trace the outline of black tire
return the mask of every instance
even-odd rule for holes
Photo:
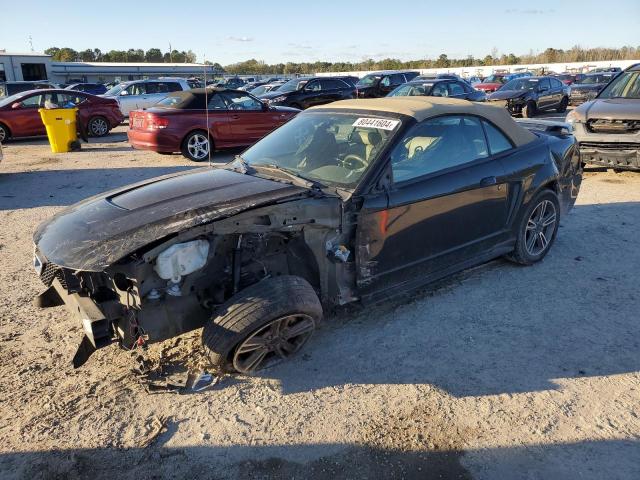
[[[524,107],[523,106],[522,115],[525,118],[532,118],[536,115],[537,111],[536,103],[532,101],[528,101]]]
[[[513,252],[506,257],[514,262],[524,265],[531,265],[543,259],[551,248],[557,235],[560,219],[560,206],[556,193],[548,189],[539,192],[530,202],[520,217],[518,226],[516,244]],[[546,244],[541,251],[531,250],[528,244],[533,235],[537,230],[530,227],[530,220],[534,214],[545,202],[550,202],[553,206],[555,216],[552,229],[546,231],[542,228],[539,230],[544,232],[544,237]],[[534,241],[534,247],[539,247],[543,244],[542,239]],[[549,209],[549,203],[545,204]]]
[[[93,137],[103,137],[107,135],[110,130],[110,126],[108,121],[105,117],[99,116],[91,117],[87,124],[87,132],[88,136]]]
[[[259,332],[284,318],[299,316],[312,324],[311,331],[293,353],[297,352],[307,340],[323,314],[322,307],[316,293],[307,281],[298,276],[281,276],[261,281],[245,289],[231,298],[218,308],[211,321],[204,326],[202,340],[204,350],[212,366],[226,372],[252,373],[252,370],[244,370],[238,368],[241,354],[239,348],[245,345],[246,340],[252,338]],[[260,363],[255,370],[259,370],[265,363]],[[275,358],[275,349],[272,354]]]
[[[4,142],[10,138],[10,131],[8,127],[1,123],[0,124],[0,142]]]
[[[557,109],[556,110],[557,113],[564,113],[566,110],[568,106],[569,102],[568,98],[565,95],[561,101],[561,102]]]
[[[203,130],[196,130],[189,133],[183,140],[181,148],[181,153],[190,160],[197,162],[208,161],[210,155],[212,155],[214,147],[213,139]],[[199,138],[198,143],[207,142],[206,151],[201,149],[195,147],[195,146],[191,143]]]

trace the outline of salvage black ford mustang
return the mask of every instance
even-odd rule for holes
[[[573,206],[580,188],[582,167],[573,135],[549,125],[530,130],[516,123],[504,109],[459,100],[418,97],[399,97],[370,100],[349,100],[309,109],[255,144],[223,168],[205,168],[149,180],[85,200],[58,213],[35,231],[35,267],[47,288],[35,301],[42,307],[65,304],[82,323],[85,335],[73,363],[79,367],[95,349],[116,341],[128,349],[203,327],[202,342],[211,363],[222,370],[250,373],[298,351],[313,332],[325,309],[355,301],[368,302],[419,286],[499,256],[527,265],[540,261],[553,245],[561,216]]]

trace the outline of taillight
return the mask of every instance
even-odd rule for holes
[[[162,129],[166,128],[169,124],[169,120],[164,117],[159,117],[153,114],[149,113],[146,116],[145,128],[150,129]]]

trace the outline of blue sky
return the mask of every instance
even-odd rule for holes
[[[520,54],[554,48],[640,45],[640,0],[507,1],[457,0],[426,2],[418,0],[392,1],[279,0],[274,2],[247,0],[243,2],[217,1],[184,2],[159,0],[90,2],[66,2],[0,0],[0,47],[12,51],[29,51],[29,34],[37,52],[52,46],[67,46],[77,49],[98,48],[102,50],[157,47],[166,52],[170,41],[173,49],[194,51],[199,58],[226,64],[253,58],[271,63],[285,61],[353,61],[391,57],[403,59],[434,58],[445,52],[449,57],[482,56],[492,52]]]

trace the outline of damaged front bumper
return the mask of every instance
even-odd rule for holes
[[[592,164],[617,169],[640,171],[640,144],[599,143],[593,142],[585,142],[580,144],[580,153],[582,160],[585,164]]]

